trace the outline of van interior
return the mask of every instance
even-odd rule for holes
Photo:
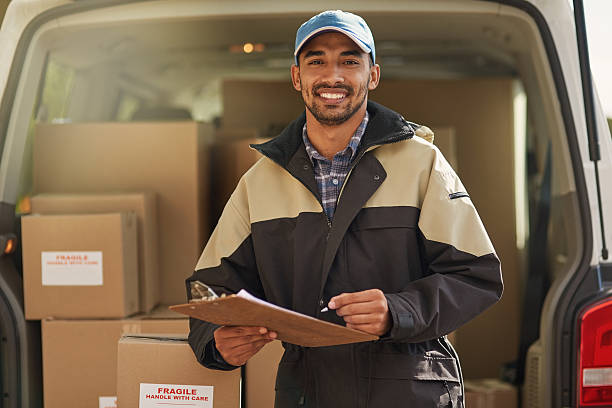
[[[395,12],[356,10],[368,23],[374,35],[382,75],[379,87],[368,97],[401,113],[406,119],[432,128],[438,145],[464,182],[502,261],[505,288],[502,301],[456,332],[456,344],[465,378],[512,377],[521,342],[524,314],[537,321],[537,312],[524,313],[525,292],[532,265],[539,265],[551,285],[566,274],[578,257],[580,229],[572,166],[551,69],[535,24],[517,11],[487,19],[477,12]],[[22,77],[39,79],[20,83],[15,106],[22,118],[9,126],[10,148],[22,152],[11,166],[17,174],[7,193],[15,203],[42,192],[37,183],[34,156],[37,134],[41,126],[69,127],[78,124],[108,125],[189,121],[207,124],[211,131],[207,140],[211,146],[241,139],[273,137],[304,110],[300,96],[291,86],[289,72],[293,59],[292,53],[296,27],[313,15],[309,12],[281,12],[246,15],[158,16],[140,19],[113,19],[93,11],[86,17],[71,14],[44,26],[36,36],[25,63]],[[175,273],[178,282],[191,274],[191,269]],[[216,175],[212,164],[207,176],[214,188]],[[219,213],[209,214],[208,235]],[[209,194],[211,210],[220,196]],[[532,373],[526,380],[537,381],[538,375]],[[180,302],[183,292],[170,296]],[[544,234],[534,232],[544,224]]]

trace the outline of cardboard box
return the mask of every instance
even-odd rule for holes
[[[223,127],[216,130],[214,138],[215,144],[219,144],[233,141],[237,141],[249,139],[253,140],[260,138],[260,133],[258,129],[254,128],[229,128]]]
[[[125,194],[44,194],[31,197],[31,208],[33,213],[46,215],[53,214],[89,214],[115,212],[124,212],[133,211],[138,217],[138,265],[140,312],[147,312],[153,309],[159,301],[158,244],[157,213],[155,193],[127,193]]]
[[[157,196],[159,239],[159,267],[161,291],[159,300],[164,304],[182,303],[186,300],[185,279],[191,275],[208,237],[209,152],[207,147],[212,139],[212,125],[193,122],[165,122],[145,123],[132,123],[41,124],[37,126],[34,141],[34,193],[94,193],[148,191],[155,192]]]
[[[449,340],[453,347],[456,347],[457,345],[457,338],[456,331],[453,331],[447,335],[447,339]]]
[[[446,127],[436,126],[431,129],[434,133],[434,139],[433,143],[437,146],[455,171],[459,173],[459,165],[457,155],[457,151],[455,131],[452,127]]]
[[[220,131],[217,136],[217,141],[213,147],[213,172],[214,176],[211,187],[212,191],[211,198],[214,201],[211,203],[212,213],[212,218],[215,223],[220,216],[229,198],[235,189],[240,179],[249,168],[255,164],[262,155],[248,145],[255,143],[262,143],[268,139],[251,137],[238,140],[228,140],[224,138],[226,132]],[[235,137],[234,133],[230,132]],[[251,133],[257,133],[253,131]]]
[[[117,344],[122,335],[130,333],[188,333],[188,318],[171,318],[159,319],[153,314],[136,318],[116,320],[42,320],[44,408],[78,407],[83,408],[99,408],[100,404],[116,398],[117,374]]]
[[[466,408],[518,408],[518,392],[516,387],[508,383],[495,379],[481,379],[479,380],[469,380],[465,381],[465,386]]]
[[[274,80],[270,81],[239,79],[229,79],[222,82],[223,117],[222,122],[224,128],[233,129],[253,128],[258,130],[260,135],[264,137],[273,137],[279,134],[282,129],[300,115],[305,109],[300,93],[294,89],[290,81],[286,80]],[[275,102],[273,108],[268,104],[261,103],[261,95]]]
[[[283,354],[284,350],[280,341],[273,341],[265,346],[247,362],[245,370],[246,408],[273,407],[275,398],[275,385],[278,365]]]
[[[198,363],[185,337],[143,336],[139,337],[125,336],[120,339],[118,348],[117,403],[118,408],[149,407],[157,407],[156,402],[163,402],[165,407],[184,407],[187,402],[195,407],[216,408],[238,408],[240,404],[240,370],[225,371],[209,370]]]
[[[113,214],[28,216],[22,218],[22,226],[25,314],[27,319],[41,319],[46,317],[67,318],[121,318],[137,312],[139,307],[137,265],[137,219],[135,213],[111,213]]]

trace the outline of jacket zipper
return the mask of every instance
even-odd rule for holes
[[[438,341],[442,346],[444,348],[453,356],[456,362],[458,370],[461,396],[460,395],[461,407],[465,407],[465,395],[464,382],[462,373],[462,369],[459,357],[451,342],[448,340],[447,336],[442,336],[444,337],[438,339]]]
[[[448,408],[452,408],[453,406],[453,402],[451,392],[447,381],[445,380],[444,379],[443,383],[449,397],[449,402],[447,405]]]
[[[338,204],[338,203],[350,176],[351,175],[353,170],[364,155],[375,148],[381,146],[379,145],[373,145],[363,150],[352,163],[348,173],[344,181],[336,201],[336,208]]]
[[[354,168],[365,154],[366,153],[374,148],[380,145],[376,145],[367,148],[361,152],[353,162],[350,167],[349,171],[347,174],[335,203],[337,209],[338,204],[348,180]],[[331,232],[332,225],[332,221],[329,217],[325,211],[325,208],[323,204],[322,200],[318,200],[319,204],[320,204],[324,214],[325,214],[328,227],[327,239],[329,239]]]
[[[338,196],[336,200],[335,207],[337,208],[339,201],[345,186],[354,168],[358,162],[364,155],[366,153],[378,145],[367,148],[361,152],[353,162],[345,179],[342,186]],[[329,240],[331,233],[332,225],[332,221],[327,214],[323,205],[322,200],[318,200],[323,210],[324,215],[325,214],[328,227],[328,231],[327,233],[326,240]]]
[[[380,144],[376,144],[368,147],[362,150],[351,164],[349,170],[336,200],[335,206],[337,207],[345,187],[351,175],[353,170],[365,154],[370,151],[380,146]],[[331,234],[332,222],[328,216],[323,205],[322,200],[318,200],[321,206],[326,217],[328,228],[326,239],[328,241]],[[395,143],[405,139],[397,139],[399,140],[389,141],[387,144]]]

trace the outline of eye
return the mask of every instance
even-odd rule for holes
[[[308,65],[319,65],[323,64],[323,61],[318,59],[314,59],[309,61],[308,60]]]
[[[344,64],[349,65],[359,65],[359,61],[357,60],[346,60],[345,59]]]

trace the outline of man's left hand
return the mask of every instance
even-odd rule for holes
[[[347,327],[376,335],[381,336],[387,333],[391,327],[392,322],[386,298],[381,290],[377,289],[372,289],[364,291],[349,293],[343,293],[332,298],[328,304],[329,309],[336,310],[337,315],[343,317]]]

